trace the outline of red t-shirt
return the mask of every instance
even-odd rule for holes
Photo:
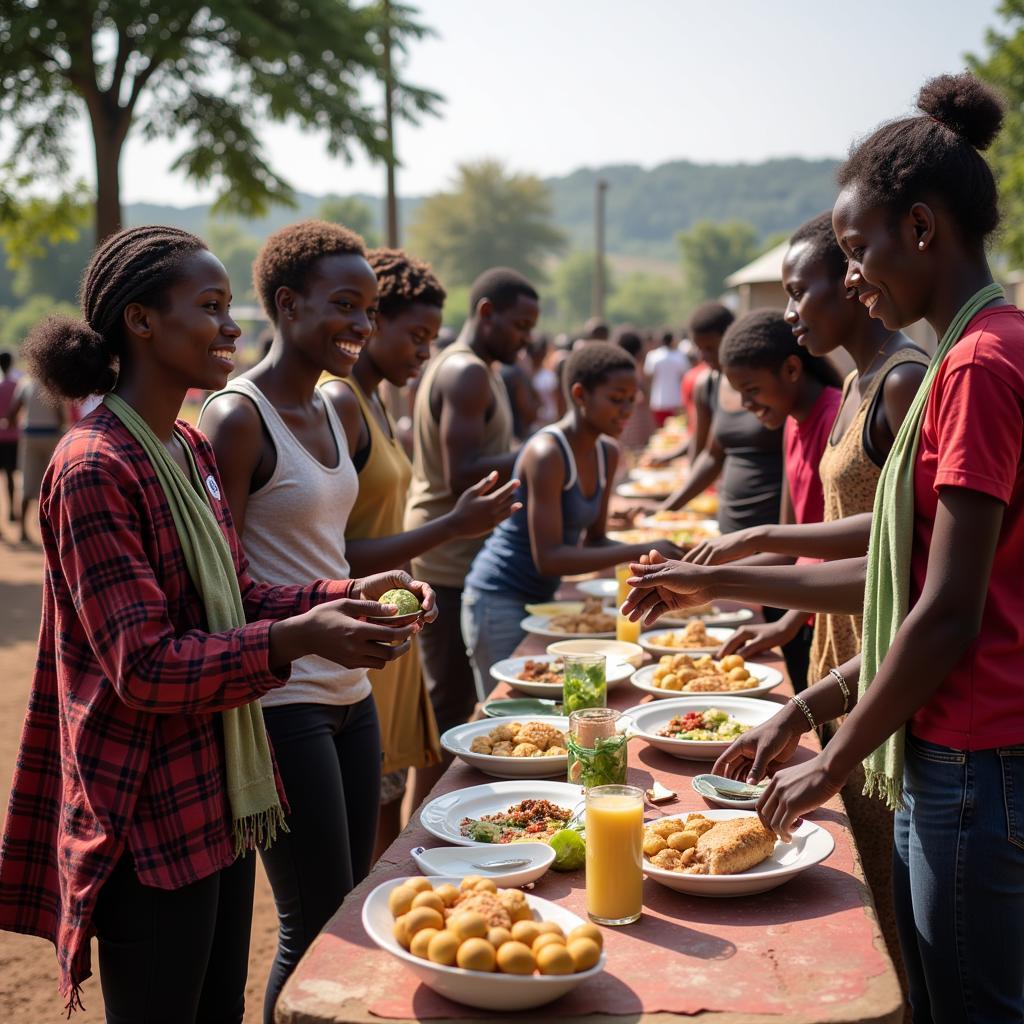
[[[785,471],[796,522],[800,524],[822,522],[824,517],[824,494],[819,472],[819,463],[824,452],[842,400],[842,392],[834,387],[825,387],[808,416],[800,424],[790,415],[784,425]]]
[[[1024,472],[1021,467],[1024,438],[1024,313],[1011,305],[984,310],[973,319],[940,368],[926,406],[915,470],[915,512],[911,602],[922,593],[940,489],[950,485],[988,494],[1007,505],[993,563],[980,633],[961,659],[953,665],[931,700],[913,716],[912,732],[924,740],[959,749],[978,750],[1024,743],[1024,602],[1020,576],[1024,567]]]

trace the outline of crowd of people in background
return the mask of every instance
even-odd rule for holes
[[[200,237],[169,227],[130,228],[101,242],[84,273],[81,319],[49,318],[31,332],[18,361],[0,353],[0,462],[9,516],[24,538],[35,501],[46,570],[40,652],[0,858],[0,926],[53,939],[69,1009],[90,972],[89,939],[95,934],[108,1021],[242,1020],[254,871],[257,848],[273,890],[281,928],[263,1010],[269,1024],[280,989],[328,918],[391,842],[446,768],[438,735],[474,716],[492,688],[489,667],[519,647],[526,605],[553,599],[564,578],[634,563],[627,613],[648,620],[722,596],[761,604],[765,623],[739,630],[724,653],[782,649],[796,694],[784,712],[737,740],[717,768],[754,781],[774,775],[758,811],[778,834],[842,789],[891,954],[903,970],[916,1021],[1020,1021],[1023,1012],[1024,706],[1019,676],[1024,650],[1017,581],[1024,536],[1024,321],[992,282],[984,245],[998,221],[994,180],[980,152],[1000,130],[999,101],[972,76],[936,79],[921,92],[921,114],[886,125],[855,147],[840,172],[837,205],[794,231],[782,266],[786,309],[736,313],[712,297],[673,330],[589,322],[574,336],[539,336],[539,287],[511,268],[488,268],[470,287],[468,316],[458,335],[444,329],[446,290],[428,265],[400,249],[369,249],[355,232],[316,220],[289,225],[267,238],[254,264],[254,283],[273,335],[242,373],[227,273]],[[675,511],[715,486],[720,536],[685,552],[671,542],[617,544],[606,535],[614,484],[657,429],[676,416],[689,430],[660,461],[685,466],[661,509]],[[812,762],[786,767],[801,734],[815,728],[827,744]],[[933,359],[901,332],[920,318],[942,339]],[[396,586],[415,593],[423,615],[403,616],[380,600]],[[196,425],[178,418],[187,394],[206,396]],[[842,349],[854,369],[843,380],[830,356]]]

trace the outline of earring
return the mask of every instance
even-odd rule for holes
[[[918,249],[922,251],[924,250],[925,246],[925,241],[921,239],[918,243]]]

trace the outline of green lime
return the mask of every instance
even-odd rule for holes
[[[421,605],[416,595],[406,589],[392,589],[383,594],[378,601],[385,605],[394,605],[398,608],[397,615],[401,616],[415,613],[421,611]]]
[[[581,834],[573,829],[562,829],[550,837],[549,844],[555,851],[555,859],[552,866],[556,871],[570,871],[582,868],[585,863],[585,841]]]

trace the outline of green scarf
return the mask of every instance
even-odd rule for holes
[[[962,306],[945,332],[895,440],[881,473],[875,497],[867,564],[859,696],[864,697],[908,612],[914,513],[914,471],[924,413],[933,384],[943,360],[961,337],[969,322],[982,308],[1003,295],[1001,288],[993,283],[981,289]],[[884,799],[892,810],[902,809],[904,726],[900,728],[864,761],[865,777],[864,794]]]
[[[190,460],[191,484],[145,421],[116,394],[107,394],[103,401],[139,443],[150,460],[168,502],[190,576],[202,599],[209,631],[217,634],[246,624],[236,571],[228,543],[204,494],[204,486],[189,445],[184,446]],[[286,829],[283,810],[278,797],[271,756],[259,700],[222,713],[227,791],[232,817],[236,857],[259,843],[265,850],[275,841],[278,828]]]

